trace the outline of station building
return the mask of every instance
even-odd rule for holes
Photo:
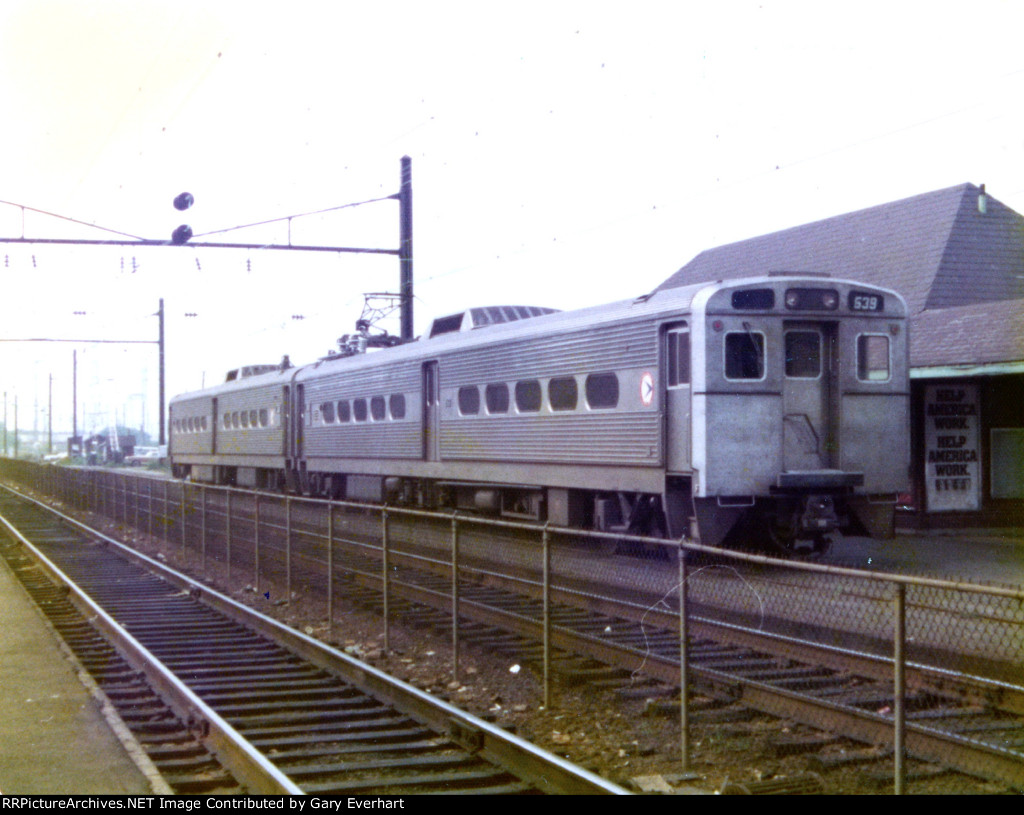
[[[947,526],[1024,526],[1024,217],[990,196],[983,185],[963,184],[703,251],[658,288],[782,271],[818,272],[895,289],[906,299],[910,317],[912,445],[911,492],[901,497],[900,525],[927,528]]]

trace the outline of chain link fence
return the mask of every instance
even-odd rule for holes
[[[682,689],[682,699],[717,693],[738,702],[892,750],[893,789],[904,791],[908,756],[938,763],[1024,790],[1024,591],[917,577],[888,575],[702,547],[697,544],[572,531],[533,523],[241,491],[95,469],[84,470],[7,461],[1,467],[7,475],[78,510],[97,513],[140,534],[152,535],[197,573],[232,591],[247,588],[283,604],[300,596],[320,603],[330,637],[340,596],[381,612],[383,648],[388,649],[392,625],[405,622],[412,608],[431,609],[433,624],[451,632],[453,677],[458,679],[460,646],[484,627],[508,634],[508,648],[527,650],[538,667],[547,708],[555,675],[590,670],[582,658]],[[688,768],[690,704],[679,705],[681,765]]]

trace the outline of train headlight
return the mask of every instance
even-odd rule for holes
[[[838,308],[839,298],[838,290],[832,289],[805,288],[786,289],[784,301],[787,309],[794,310],[820,310],[833,311]]]

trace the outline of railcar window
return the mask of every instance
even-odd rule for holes
[[[773,289],[753,289],[734,291],[731,296],[731,304],[734,309],[762,309],[766,310],[774,308],[775,302],[775,294]]]
[[[485,401],[486,409],[489,414],[502,414],[508,412],[510,401],[510,396],[508,386],[504,383],[492,383],[485,386]]]
[[[335,406],[333,402],[326,402],[321,404],[321,415],[325,424],[330,424],[335,422]]]
[[[552,410],[559,411],[575,410],[578,400],[578,386],[574,377],[551,378],[548,387],[549,400]]]
[[[690,384],[690,339],[688,331],[671,331],[666,335],[667,343],[667,363],[668,387],[674,387]]]
[[[352,405],[353,415],[356,422],[365,422],[367,419],[367,405],[365,399],[354,399]]]
[[[386,402],[384,396],[373,396],[370,401],[370,410],[371,416],[374,421],[383,421],[386,417]]]
[[[887,381],[890,377],[890,356],[889,337],[885,335],[859,335],[857,342],[857,361],[858,379],[862,381]]]
[[[389,404],[390,414],[392,419],[401,419],[405,417],[406,409],[406,402],[403,394],[392,394],[389,398]]]
[[[342,400],[337,402],[337,411],[338,421],[342,423],[348,423],[351,419],[351,411],[349,402],[346,400]]]
[[[222,424],[223,429],[229,429],[231,422],[230,417],[230,413],[223,413]]]
[[[788,378],[817,378],[821,372],[821,335],[815,331],[794,331],[785,332],[785,373]]]
[[[542,396],[540,383],[536,380],[526,380],[515,383],[515,402],[517,410],[521,412],[538,412],[540,409]]]
[[[258,411],[254,409],[249,412],[250,427],[258,427]]]
[[[585,381],[585,395],[587,404],[591,409],[613,408],[617,406],[619,398],[619,384],[617,375],[613,372],[589,374]]]
[[[240,414],[242,428],[249,428],[249,411],[242,411]]]
[[[259,423],[260,427],[267,427],[269,424],[269,419],[268,410],[265,408],[259,410]]]
[[[200,420],[201,424],[200,431],[206,432],[208,428],[208,420],[205,415]]]
[[[458,403],[460,415],[474,415],[479,413],[480,407],[480,396],[479,389],[475,386],[466,386],[460,388],[458,392]]]
[[[765,338],[762,333],[748,330],[743,332],[731,332],[725,335],[725,375],[728,380],[758,380],[763,378],[765,370],[764,359]]]
[[[240,422],[239,415],[237,411],[233,411],[231,415],[232,429],[238,429],[240,426]]]

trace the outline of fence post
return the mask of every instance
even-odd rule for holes
[[[182,549],[181,553],[183,565],[186,559],[187,529],[187,514],[186,510],[187,490],[187,482],[181,481],[181,500],[180,512],[181,518],[181,545]]]
[[[453,681],[458,682],[459,670],[458,608],[459,604],[458,561],[458,546],[459,540],[457,514],[453,512],[451,520],[452,539],[451,543],[452,547],[452,642],[453,654],[452,659]]]
[[[903,583],[897,583],[895,587],[894,632],[894,701],[893,706],[894,728],[894,793],[901,796],[904,792],[905,778],[905,629],[905,596],[906,588]]]
[[[333,577],[334,573],[333,560],[334,539],[333,524],[333,518],[334,514],[332,501],[328,498],[327,509],[327,537],[328,541],[327,558],[327,613],[328,623],[327,634],[329,642],[333,637]]]
[[[200,484],[201,508],[201,572],[205,577],[206,571],[207,526],[207,490],[205,484]]]
[[[382,564],[383,576],[382,587],[383,591],[384,653],[390,653],[389,604],[389,534],[388,513],[385,508],[382,512]]]
[[[679,615],[680,683],[681,767],[684,773],[689,772],[690,767],[689,746],[688,699],[688,625],[686,552],[681,541],[678,550],[678,576],[679,586],[678,593]]]
[[[153,489],[153,481],[148,479],[147,484],[147,533],[149,537],[152,537],[153,527],[153,501],[152,497]]]
[[[162,509],[163,529],[163,539],[165,543],[169,543],[169,531],[170,521],[168,507],[169,507],[168,488],[168,483],[165,479],[163,483],[162,498]]]
[[[232,503],[231,499],[232,493],[230,487],[225,491],[226,499],[226,532],[225,537],[227,578],[226,583],[230,588],[231,580],[231,539]]]
[[[291,497],[286,495],[286,549],[285,553],[286,567],[286,603],[290,605],[292,595],[291,582],[291,554],[292,534]]]
[[[254,497],[254,530],[253,534],[254,556],[254,584],[257,595],[261,593],[260,590],[260,496],[257,492]]]
[[[550,709],[550,572],[550,543],[549,522],[545,522],[542,532],[542,571],[543,575],[542,598],[542,618],[543,684],[543,700],[545,710]]]

